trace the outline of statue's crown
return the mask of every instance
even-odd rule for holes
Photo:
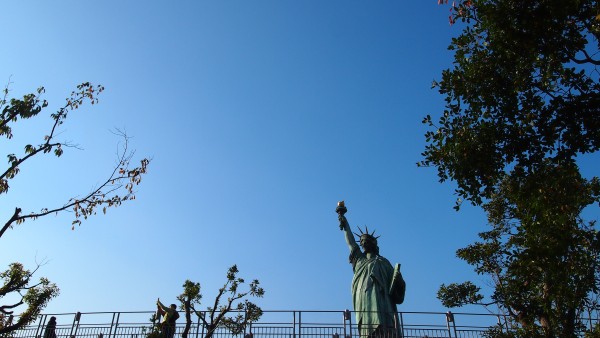
[[[375,236],[375,231],[374,229],[372,233],[369,233],[368,228],[365,224],[365,229],[364,233],[363,231],[358,225],[357,227],[360,233],[360,234],[353,232],[359,239],[357,242],[360,242],[360,239],[362,236],[366,236],[376,240],[381,236]]]

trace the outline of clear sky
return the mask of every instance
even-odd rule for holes
[[[173,303],[186,278],[202,283],[205,306],[225,280],[227,267],[237,263],[242,277],[259,279],[267,294],[256,302],[266,310],[351,310],[349,253],[334,211],[338,200],[346,200],[349,223],[376,229],[382,256],[401,264],[408,291],[401,311],[446,311],[435,297],[439,284],[468,280],[485,281],[455,256],[455,250],[471,243],[486,224],[481,210],[467,206],[455,213],[452,183],[439,184],[434,168],[416,168],[425,144],[422,118],[427,114],[438,115],[443,109],[443,98],[430,85],[452,61],[446,46],[461,27],[448,25],[448,6],[438,6],[436,0],[400,1],[309,0],[193,1],[21,1],[4,2],[0,15],[0,28],[3,34],[0,58],[0,83],[11,81],[11,96],[20,96],[45,85],[49,108],[38,118],[16,124],[14,140],[2,140],[2,154],[20,149],[27,143],[40,143],[51,122],[50,115],[79,83],[87,81],[106,86],[99,103],[70,114],[58,138],[78,144],[81,150],[68,149],[61,159],[49,156],[28,162],[2,199],[2,219],[8,219],[17,205],[27,212],[63,204],[69,197],[86,193],[108,175],[114,163],[119,139],[110,130],[125,129],[138,158],[152,157],[149,170],[138,190],[137,200],[87,220],[72,232],[70,215],[51,216],[14,227],[1,240],[0,266],[19,260],[32,269],[37,261],[45,262],[38,272],[59,285],[62,294],[50,303],[45,313],[154,310],[156,297]],[[587,161],[584,173],[597,175],[598,157]],[[598,217],[597,207],[589,215]]]

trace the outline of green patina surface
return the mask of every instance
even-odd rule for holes
[[[395,267],[385,258],[379,255],[379,249],[377,245],[377,239],[373,234],[369,234],[367,228],[365,233],[360,233],[360,246],[356,243],[348,222],[344,214],[346,209],[343,205],[335,210],[339,213],[340,229],[344,232],[346,241],[350,250],[350,262],[353,268],[354,274],[352,282],[352,290],[353,304],[361,337],[392,336],[400,336],[400,326],[398,322],[396,304],[400,304],[404,301],[405,283],[400,272],[399,264]]]

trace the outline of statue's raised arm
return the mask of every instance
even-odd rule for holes
[[[336,210],[338,214],[339,224],[340,230],[344,231],[345,240],[351,252],[358,246],[355,241],[354,236],[350,228],[350,226],[344,214],[347,212],[344,201],[339,201]]]

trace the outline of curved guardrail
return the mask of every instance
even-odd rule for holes
[[[12,338],[44,338],[44,331],[50,316],[56,316],[57,324],[55,331],[56,338],[145,338],[152,330],[153,324],[151,320],[154,312],[140,311],[136,312],[85,312],[54,314],[44,314],[39,317],[36,323],[13,333]],[[359,336],[353,311],[325,311],[287,310],[285,311],[265,311],[260,320],[248,326],[243,334],[247,338],[355,338]],[[474,337],[483,337],[483,333],[491,327],[508,329],[502,316],[490,314],[423,312],[398,312],[399,330],[404,338],[421,337]],[[207,329],[197,320],[191,327],[187,338],[203,338]],[[174,338],[180,338],[185,325],[184,316],[180,316]],[[226,329],[220,329],[214,334],[214,338],[234,337]]]

